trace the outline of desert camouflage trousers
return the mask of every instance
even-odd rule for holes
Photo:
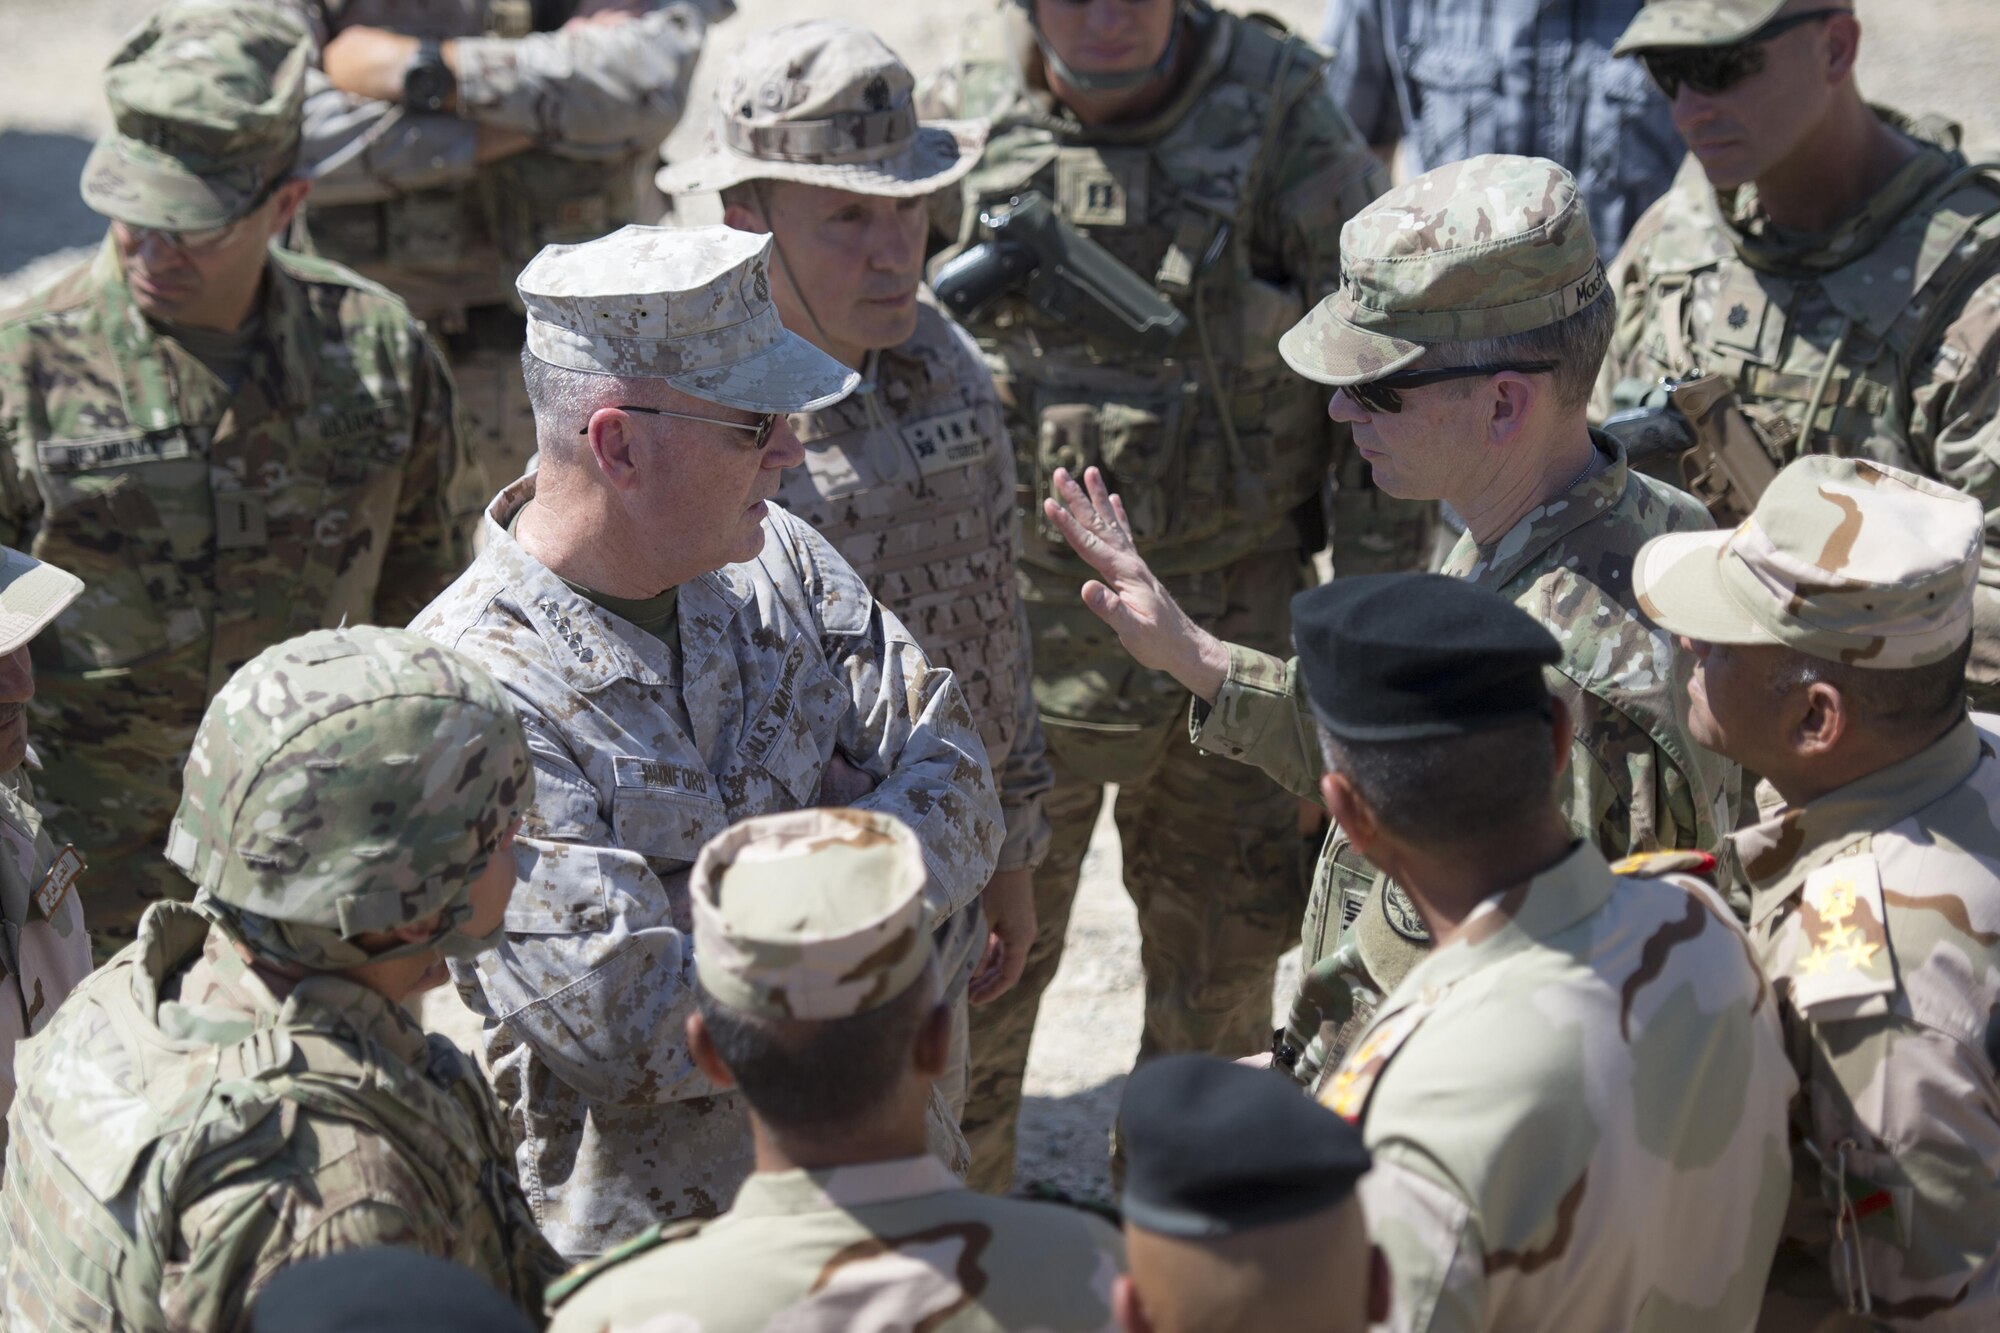
[[[537,451],[535,426],[522,375],[520,358],[525,339],[525,318],[508,308],[487,308],[468,312],[468,328],[443,339],[456,387],[460,418],[470,452],[484,470],[490,490],[495,493],[525,473],[527,460]]]

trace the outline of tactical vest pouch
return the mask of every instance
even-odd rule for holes
[[[1194,407],[1188,393],[1166,394],[1091,402],[1056,402],[1041,406],[1036,451],[1038,496],[1053,494],[1053,474],[1059,466],[1080,480],[1084,468],[1096,465],[1104,474],[1107,488],[1121,495],[1136,540],[1142,545],[1164,541],[1191,518],[1186,513],[1184,446]],[[1061,534],[1034,503],[1038,534],[1053,545],[1063,543]]]
[[[1748,514],[1776,476],[1778,468],[1766,437],[1773,427],[1768,420],[1760,427],[1739,403],[1732,383],[1719,374],[1710,374],[1675,384],[1669,394],[1670,401],[1692,426],[1695,446],[1682,457],[1684,484],[1689,491],[1704,502],[1720,522],[1735,522]]]
[[[564,158],[548,153],[531,151],[491,164],[481,172],[480,188],[492,225],[492,234],[503,257],[515,265],[525,265],[547,244],[579,243],[593,239],[630,220],[635,211],[633,171],[630,158],[607,162]]]

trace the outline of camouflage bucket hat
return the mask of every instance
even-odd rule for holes
[[[852,809],[817,808],[753,818],[728,829],[704,846],[691,873],[696,969],[702,985],[718,1002],[738,1012],[766,1018],[830,1020],[875,1010],[905,992],[922,974],[934,948],[923,891],[928,876],[915,834],[892,816]]]
[[[468,889],[533,794],[533,776],[523,731],[509,697],[480,667],[449,649],[407,630],[365,626],[309,633],[265,650],[231,677],[208,707],[184,771],[183,796],[169,834],[166,857],[195,882],[200,903],[230,924],[260,953],[323,970],[423,951],[455,931],[470,915]],[[367,954],[351,941],[362,933],[393,929],[443,910],[444,919],[432,939]]]
[[[271,6],[231,0],[179,0],[160,9],[129,37],[107,67],[105,90],[116,128],[98,141],[86,164],[80,189],[85,202],[98,213],[131,225],[179,231],[221,227],[251,212],[292,170],[298,157],[305,76],[312,49],[307,34]]]
[[[1809,655],[1864,667],[1907,668],[1943,660],[1959,648],[1971,632],[1974,592],[1982,555],[1983,511],[1977,501],[1928,479],[1863,460],[1807,455],[1781,471],[1743,524],[1733,531],[1671,534],[1655,537],[1641,548],[1634,565],[1634,587],[1645,615],[1667,632],[1707,643],[1784,645]]]
[[[1614,44],[1613,55],[1622,56],[1646,49],[1730,45],[1746,38],[1779,14],[1787,0],[1649,0]]]
[[[975,166],[986,137],[981,121],[918,121],[912,75],[900,59],[870,30],[842,23],[814,19],[751,36],[721,80],[710,150],[701,157],[661,169],[655,179],[661,191],[674,195],[716,190],[758,179],[786,180],[885,197],[917,197],[954,184]]]
[[[1280,352],[1295,372],[1325,385],[1342,386],[1365,382],[1417,364],[1430,344],[1505,337],[1556,323],[1584,309],[1606,289],[1605,271],[1575,181],[1568,171],[1546,159],[1487,154],[1438,168],[1383,195],[1346,223],[1341,232],[1341,285],[1280,338]]]
[[[83,581],[67,571],[11,548],[0,547],[0,657],[26,646],[84,591]]]
[[[525,268],[516,285],[527,312],[527,347],[539,360],[572,370],[630,378],[657,378],[696,398],[753,412],[813,411],[844,398],[859,382],[859,375],[785,328],[771,299],[767,260],[772,238],[717,225],[676,229],[631,225],[582,245],[549,245]]]

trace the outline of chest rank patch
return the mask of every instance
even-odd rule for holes
[[[1147,215],[1147,156],[1144,150],[1067,148],[1060,151],[1057,161],[1057,192],[1059,212],[1071,224],[1084,227],[1126,227],[1143,222]]]
[[[83,858],[72,845],[66,845],[55,857],[47,874],[36,888],[33,897],[35,910],[42,920],[52,920],[74,885],[78,876],[85,866]]]
[[[1877,861],[1866,854],[1835,861],[1808,874],[1792,929],[1798,932],[1787,971],[1791,981],[1793,1004],[1802,1014],[1817,1020],[1847,1018],[1881,1010],[1883,1003],[1879,998],[1896,989]]]
[[[923,473],[930,474],[964,467],[983,459],[989,442],[979,429],[981,412],[975,406],[917,420],[901,428],[901,435],[914,454]]]

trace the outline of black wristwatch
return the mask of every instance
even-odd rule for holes
[[[405,71],[403,79],[403,103],[409,110],[432,113],[444,111],[456,92],[456,77],[443,58],[440,40],[427,38],[422,40]]]

